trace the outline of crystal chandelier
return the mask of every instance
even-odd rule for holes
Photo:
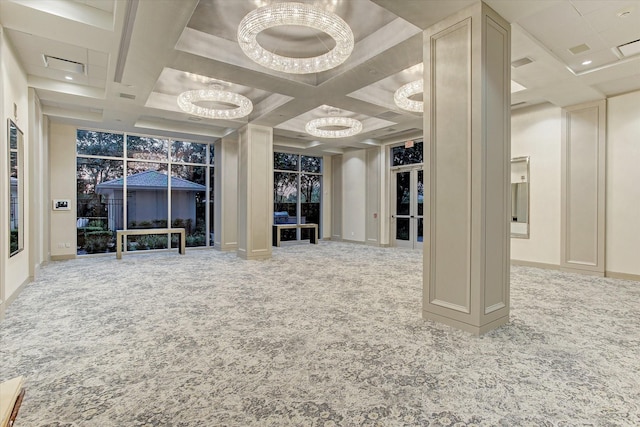
[[[248,57],[257,63],[267,68],[277,71],[294,74],[304,74],[322,72],[333,68],[344,62],[350,55],[354,47],[354,36],[347,23],[335,14],[311,5],[299,3],[275,3],[254,10],[245,16],[239,24],[237,36],[240,47]],[[257,35],[261,32],[272,27],[290,25],[309,27],[324,32],[333,38],[335,42],[334,48],[320,56],[305,58],[285,57],[264,49],[257,41]]]
[[[417,112],[423,112],[424,107],[422,102],[409,99],[412,96],[423,92],[423,80],[420,79],[401,86],[394,94],[394,103],[400,108],[408,111]]]
[[[358,120],[346,117],[338,116],[339,110],[337,109],[332,109],[329,112],[330,116],[316,119],[309,121],[305,126],[306,132],[311,135],[322,138],[344,138],[356,135],[362,131],[362,123]],[[326,129],[328,128],[342,128],[340,129]]]
[[[244,117],[250,114],[253,109],[253,104],[248,98],[239,94],[223,90],[222,84],[214,84],[210,89],[194,90],[187,91],[180,94],[177,99],[178,106],[184,111],[193,115],[213,119],[236,119]],[[235,105],[237,108],[221,109],[216,109],[203,107],[195,104],[202,101],[209,102],[218,102]]]

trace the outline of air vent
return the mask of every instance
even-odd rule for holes
[[[511,65],[513,68],[517,68],[528,64],[534,61],[532,59],[528,57],[523,57],[525,58],[522,58],[512,62]]]
[[[512,104],[511,105],[512,109],[514,107],[520,106],[526,104],[526,102],[524,101],[522,102],[520,102]]]
[[[66,72],[81,74],[85,74],[85,64],[78,62],[74,61],[47,55],[43,53],[43,59],[45,67]]]
[[[203,120],[199,117],[194,116],[190,116],[189,115],[188,120],[196,122]]]
[[[121,93],[118,95],[122,98],[128,99],[135,100],[136,96],[132,94]]]
[[[578,45],[568,49],[573,55],[577,55],[588,51],[592,49],[586,44],[581,44],[579,45]]]
[[[618,51],[624,56],[622,57],[628,57],[636,55],[640,53],[640,39],[634,41],[617,46]]]
[[[392,120],[402,115],[400,114],[392,111],[389,111],[382,113],[375,116],[377,118],[383,119],[386,120]]]

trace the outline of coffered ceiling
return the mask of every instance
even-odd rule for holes
[[[349,59],[335,69],[315,74],[295,75],[268,70],[250,60],[239,47],[236,34],[239,22],[249,12],[273,0],[0,0],[0,25],[41,101],[44,113],[54,120],[89,128],[116,130],[211,142],[249,123],[274,127],[274,143],[278,148],[314,154],[332,154],[392,141],[419,137],[422,133],[422,114],[403,111],[394,104],[393,95],[397,88],[422,76],[422,30],[476,0],[299,0],[336,13],[352,28],[356,45]],[[640,89],[640,51],[634,41],[640,40],[640,0],[486,0],[487,4],[512,23],[512,80],[525,88],[512,93],[512,109],[545,102],[566,106]],[[228,90],[247,96],[255,106],[249,117],[237,120],[216,120],[192,116],[180,110],[175,99],[182,91],[207,88],[212,80],[222,81]],[[325,33],[296,26],[280,26],[262,32],[258,37],[262,47],[285,56],[305,57],[325,53],[334,43]],[[306,134],[304,126],[309,120],[326,115],[328,107],[338,108],[341,115],[361,120],[364,130],[357,136],[339,139],[320,139]]]

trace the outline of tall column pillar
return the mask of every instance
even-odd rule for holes
[[[510,169],[510,24],[480,1],[431,27],[424,32],[424,120],[425,164],[429,169],[425,174],[425,186],[429,195],[429,204],[425,214],[427,243],[424,248],[423,317],[440,322],[480,335],[509,321],[510,234],[508,221]]]
[[[237,250],[238,246],[238,153],[239,149],[238,134],[235,133],[218,140],[214,145],[214,247],[219,250],[228,251]]]
[[[263,259],[270,258],[272,253],[273,197],[273,136],[271,128],[250,124],[240,129],[239,134],[238,196],[238,256],[245,259]]]

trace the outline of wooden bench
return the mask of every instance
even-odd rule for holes
[[[122,259],[122,247],[126,248],[126,236],[133,235],[169,234],[179,234],[179,242],[178,249],[180,254],[184,255],[186,249],[185,228],[151,228],[149,229],[138,229],[116,230],[116,259]]]
[[[273,238],[272,242],[273,246],[281,247],[281,235],[280,231],[283,229],[295,229],[299,228],[312,229],[310,240],[310,244],[318,244],[318,224],[306,223],[308,224],[274,224],[272,229],[273,233]]]

